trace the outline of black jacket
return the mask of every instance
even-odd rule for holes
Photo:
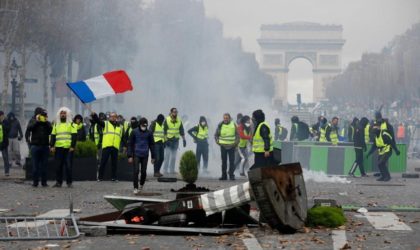
[[[46,121],[47,122],[42,122],[38,121],[34,118],[33,118],[29,121],[25,134],[25,138],[27,142],[29,145],[48,146],[49,144],[49,135],[51,134],[52,130],[52,126],[50,122]]]
[[[9,135],[8,137],[12,139],[19,138],[23,138],[23,134],[20,123],[17,119],[11,119],[10,121],[9,119],[10,127]]]

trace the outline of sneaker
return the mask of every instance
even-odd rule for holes
[[[111,179],[112,182],[118,182],[118,180],[116,179]]]
[[[101,182],[103,180],[101,179],[97,179],[97,182]]]
[[[135,188],[133,191],[133,194],[136,195],[139,193],[139,190]]]
[[[52,186],[55,188],[61,188],[62,186],[63,185],[59,183],[56,183]]]
[[[43,182],[42,187],[48,187],[50,186],[46,183],[44,183]]]
[[[223,176],[218,179],[220,180],[227,180],[227,177],[223,177]]]
[[[348,177],[350,177],[355,178],[356,176],[354,174],[350,173],[349,172]]]
[[[235,180],[235,176],[230,176],[229,179],[233,181]]]
[[[5,176],[8,177],[11,175],[9,173],[5,173]]]
[[[363,175],[360,176],[362,177],[369,177],[369,175],[365,174]]]
[[[68,183],[70,184],[67,184],[68,189],[69,188],[73,188],[73,187],[72,183]]]
[[[160,173],[154,173],[154,177],[159,177],[157,178],[164,176]]]
[[[30,186],[34,187],[38,187],[38,184],[36,183],[34,183]]]

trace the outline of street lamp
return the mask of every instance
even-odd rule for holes
[[[16,95],[17,85],[18,83],[16,79],[18,74],[18,70],[20,66],[17,65],[15,58],[13,58],[12,63],[9,69],[10,70],[10,74],[12,78],[11,82],[12,88],[12,99],[11,110],[14,114],[15,112],[16,99]]]

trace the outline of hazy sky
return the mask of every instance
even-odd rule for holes
[[[392,40],[395,35],[402,34],[416,22],[420,22],[420,0],[204,0],[207,16],[217,18],[223,22],[225,37],[241,37],[244,50],[256,53],[258,60],[259,54],[259,47],[256,41],[260,35],[260,25],[265,24],[278,24],[297,21],[317,22],[323,24],[343,24],[343,37],[346,41],[343,50],[343,68],[351,61],[358,60],[363,52],[378,52]],[[306,62],[302,60],[292,63],[290,80],[292,85],[297,81],[307,86],[312,75]],[[303,95],[305,100],[310,93]]]

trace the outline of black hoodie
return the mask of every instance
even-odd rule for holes
[[[50,122],[48,121],[43,122],[39,121],[36,120],[36,116],[45,112],[42,108],[36,108],[34,114],[33,118],[29,121],[25,134],[25,138],[28,144],[31,145],[44,146],[48,146],[49,144],[49,134],[50,136],[52,130],[52,126]]]
[[[23,134],[19,120],[17,120],[14,114],[15,113],[10,112],[7,116],[8,117],[9,125],[10,125],[9,138],[14,139],[19,137],[20,138],[24,137],[23,136]]]
[[[356,147],[360,147],[365,151],[366,151],[365,134],[365,127],[369,124],[369,120],[365,117],[363,117],[358,124],[358,125],[355,130],[354,139],[354,146]]]

